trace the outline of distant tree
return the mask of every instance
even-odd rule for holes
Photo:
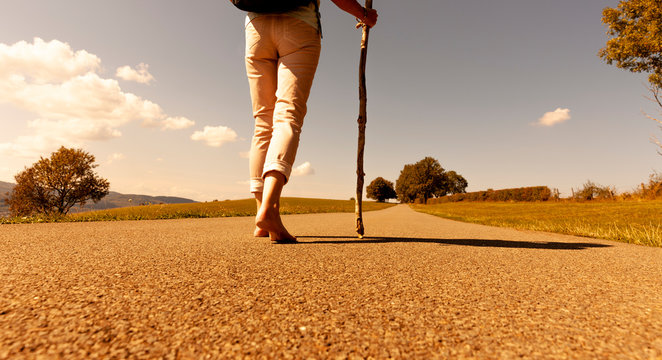
[[[368,198],[376,200],[379,202],[384,202],[389,199],[398,197],[395,191],[393,182],[387,180],[381,177],[378,177],[371,182],[367,187],[366,190]]]
[[[605,8],[602,13],[602,22],[608,26],[607,34],[611,37],[607,42],[605,47],[600,50],[598,55],[609,64],[614,64],[618,67],[637,73],[644,72],[649,74],[648,80],[650,85],[649,89],[658,105],[662,108],[662,100],[659,95],[662,85],[662,0],[621,0],[616,8]],[[657,144],[659,148],[658,152],[662,155],[662,143],[653,136],[652,141]],[[662,120],[648,117],[662,125]]]
[[[466,193],[466,188],[468,187],[468,183],[466,179],[454,171],[449,171],[444,174],[445,180],[445,186],[438,193],[434,194],[439,197],[442,196],[462,193]]]
[[[396,189],[397,199],[402,203],[406,203],[413,202],[417,197],[417,176],[414,164],[406,164],[403,169],[402,169],[398,178],[396,181]]]
[[[430,198],[444,187],[443,169],[437,160],[431,157],[427,157],[422,160],[414,164],[409,164],[405,165],[396,182],[396,190],[398,198],[401,202],[412,202],[418,199],[426,203],[428,198]]]
[[[109,193],[109,182],[95,174],[93,170],[97,166],[93,155],[78,149],[70,149],[62,147],[57,151],[52,153],[50,158],[41,157],[39,161],[15,176],[16,185],[6,200],[12,216],[23,216],[38,213],[49,214],[66,214],[76,204],[84,205],[88,201],[97,202]]]
[[[451,193],[457,193],[464,192],[467,186],[467,181],[461,176],[454,172],[446,172],[437,160],[431,157],[427,157],[414,164],[409,164],[404,166],[396,183],[396,191],[398,198],[401,202],[412,202],[418,199],[426,204],[428,199],[434,196],[442,196]]]

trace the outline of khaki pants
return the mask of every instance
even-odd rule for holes
[[[287,181],[290,176],[298,147],[300,134],[307,108],[307,102],[320,55],[320,37],[316,29],[302,21],[286,15],[264,15],[254,19],[246,27],[246,66],[250,89],[255,127],[249,158],[250,176],[250,192],[263,192],[263,177],[267,172],[277,171],[283,174]]]

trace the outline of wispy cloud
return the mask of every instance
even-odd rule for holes
[[[304,162],[304,163],[296,167],[292,170],[292,176],[302,176],[313,175],[315,172],[310,162]]]
[[[154,76],[148,72],[149,65],[144,63],[140,63],[137,67],[137,69],[134,69],[129,66],[123,66],[118,68],[116,72],[116,76],[121,79],[128,81],[133,81],[144,84],[148,84],[154,80]]]
[[[191,139],[195,141],[203,141],[209,146],[216,147],[220,147],[224,144],[228,142],[233,142],[237,140],[238,136],[236,132],[229,127],[221,126],[205,126],[202,131],[197,131],[192,134]]]
[[[240,152],[239,154],[240,158],[247,159],[250,157],[250,151],[243,151],[245,152]]]
[[[551,112],[547,112],[540,118],[538,120],[534,125],[550,127],[562,123],[571,119],[570,109],[564,108],[558,108]]]
[[[0,152],[8,155],[31,157],[53,150],[63,144],[78,146],[84,142],[112,139],[122,135],[120,128],[130,122],[142,121],[143,125],[168,129],[180,129],[192,126],[194,122],[185,118],[168,116],[159,105],[130,93],[123,92],[117,80],[102,78],[99,74],[101,58],[84,50],[74,51],[69,44],[56,40],[47,42],[36,37],[31,44],[23,40],[12,45],[0,44],[0,103],[7,103],[35,114],[36,119],[27,124],[33,134],[23,135],[8,143],[0,143]]]
[[[106,164],[109,165],[117,161],[125,159],[125,155],[121,153],[114,153],[110,155],[109,154]]]

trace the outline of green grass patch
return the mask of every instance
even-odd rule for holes
[[[128,207],[86,212],[75,213],[60,217],[49,217],[39,216],[19,218],[0,218],[0,224],[17,223],[66,222],[140,220],[229,217],[244,216],[254,216],[256,212],[255,199],[246,199],[244,200],[231,200],[200,203],[151,205]],[[354,201],[298,198],[281,198],[281,214],[335,213],[340,212],[349,213],[354,212]],[[396,205],[368,201],[363,203],[364,211],[380,210]]]
[[[550,232],[613,240],[630,243],[658,247],[662,247],[662,200],[650,200],[648,201],[587,202],[549,202],[527,203],[482,202],[450,203],[427,205],[412,205],[414,210],[454,220],[503,227]]]

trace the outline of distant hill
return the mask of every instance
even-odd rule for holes
[[[15,185],[12,183],[4,182],[0,181],[0,197],[1,195],[4,199],[5,193],[12,191],[12,190]]]
[[[4,201],[6,197],[6,193],[11,192],[14,186],[14,184],[0,181],[0,216],[4,216],[8,215],[9,211],[9,208]]]
[[[123,194],[111,191],[107,196],[102,199],[97,203],[89,202],[81,209],[77,207],[72,208],[71,212],[109,209],[113,208],[133,206],[148,204],[167,204],[190,203],[195,203],[196,201],[190,199],[177,197],[165,196],[153,196],[134,194]],[[7,192],[11,192],[15,184],[0,181],[0,216],[7,216],[9,212],[8,207],[4,201]]]
[[[91,202],[85,205],[83,211],[108,209],[113,208],[133,206],[152,204],[169,204],[190,203],[194,203],[197,201],[185,198],[165,196],[153,196],[134,194],[123,194],[111,191],[108,195],[95,204]]]

